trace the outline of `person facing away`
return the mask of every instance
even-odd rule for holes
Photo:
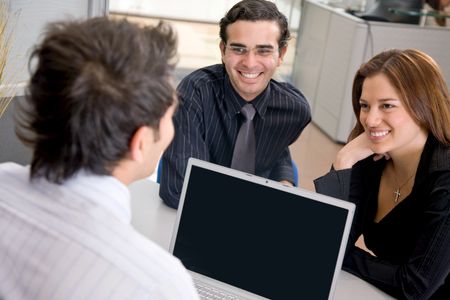
[[[315,181],[316,191],[353,202],[357,207],[343,265],[343,269],[358,276],[399,299],[449,299],[450,291],[450,103],[449,92],[437,63],[429,55],[414,49],[388,50],[377,55],[359,68],[353,81],[352,102],[357,122],[350,135],[348,143],[338,152],[331,171]],[[362,233],[363,243],[354,244]]]
[[[154,170],[160,156],[173,137],[172,116],[177,103],[170,76],[176,49],[176,37],[170,27],[162,23],[155,27],[139,27],[124,20],[109,20],[105,18],[49,24],[44,41],[34,49],[32,56],[36,62],[27,91],[26,102],[19,116],[18,135],[34,148],[31,166],[22,166],[12,163],[0,164],[0,266],[0,299],[198,299],[190,276],[177,259],[135,231],[131,225],[130,195],[127,185],[150,175]]]
[[[180,106],[174,118],[176,131],[174,140],[163,156],[160,195],[168,206],[177,208],[188,158],[192,157],[255,174],[270,179],[290,184],[294,183],[293,165],[288,146],[294,142],[311,119],[309,106],[303,94],[290,84],[274,81],[272,77],[287,51],[287,45],[290,35],[286,18],[272,2],[263,0],[244,0],[234,5],[220,21],[220,47],[222,63],[202,68],[193,72],[182,80],[177,89],[180,100]],[[252,166],[253,170],[244,169],[240,164],[233,165],[233,154],[239,131],[246,119],[240,110],[248,103],[255,113],[253,119],[255,156],[244,161]],[[244,149],[243,154],[249,154]]]

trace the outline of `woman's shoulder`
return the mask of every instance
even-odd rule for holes
[[[432,201],[434,205],[438,205],[450,209],[450,147],[438,142],[438,141],[431,136],[431,142],[428,141],[422,157],[424,161],[430,164],[424,168],[425,172],[422,172],[423,180],[422,190],[427,190],[428,187],[432,193],[440,196],[438,197],[439,201]]]
[[[430,166],[429,171],[430,169],[430,173],[435,172],[450,172],[450,147],[441,143],[437,142],[439,141],[434,140],[431,146],[429,151],[425,151],[428,152],[432,152],[430,153],[423,153],[426,155],[431,155]]]

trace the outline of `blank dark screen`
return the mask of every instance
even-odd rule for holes
[[[276,189],[198,167],[192,166],[174,251],[174,255],[178,257],[188,269],[271,299],[328,299],[348,210],[344,209]]]

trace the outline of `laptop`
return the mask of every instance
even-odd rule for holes
[[[213,299],[332,299],[338,275],[340,271],[354,212],[354,204],[298,188],[285,186],[277,182],[203,161],[191,158],[188,163],[175,225],[170,247],[171,253],[180,259],[191,274],[202,298]]]

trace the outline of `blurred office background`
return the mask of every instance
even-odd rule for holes
[[[361,15],[375,6],[379,0],[274,0],[278,7],[288,18],[292,36],[284,62],[275,75],[275,79],[290,82],[304,92],[310,102],[314,120],[291,147],[291,153],[299,168],[300,186],[313,191],[313,179],[327,172],[337,152],[341,147],[355,121],[350,104],[350,93],[352,78],[360,64],[374,54],[384,49],[393,47],[406,48],[412,47],[422,49],[434,57],[443,67],[448,83],[450,76],[450,31],[431,22],[434,17],[430,14],[421,16],[422,24],[408,24],[362,20]],[[7,92],[17,95],[0,121],[0,162],[13,160],[23,164],[29,163],[30,152],[19,143],[14,134],[13,116],[15,107],[22,98],[28,74],[26,62],[32,45],[38,40],[46,22],[70,18],[82,18],[107,14],[115,18],[125,18],[141,24],[153,24],[163,19],[171,23],[179,34],[179,62],[174,75],[178,81],[195,69],[220,62],[218,21],[237,0],[193,0],[189,1],[175,0],[68,0],[63,2],[30,0],[0,0],[6,2],[12,17],[10,23],[13,29],[13,40],[6,70],[7,79],[15,85]]]

